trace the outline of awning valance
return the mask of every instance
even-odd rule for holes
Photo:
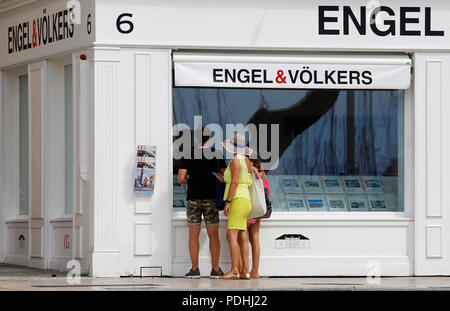
[[[410,87],[411,59],[406,55],[386,54],[376,55],[337,55],[321,54],[313,55],[301,54],[297,55],[277,54],[221,53],[196,53],[180,52],[173,55],[176,87],[215,87],[238,88],[258,88],[315,89],[327,88],[336,89],[406,89]]]

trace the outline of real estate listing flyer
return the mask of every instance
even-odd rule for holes
[[[304,188],[306,193],[321,193],[323,192],[320,184],[320,180],[319,176],[303,176],[301,177],[303,185]]]
[[[368,199],[370,206],[371,210],[377,210],[379,211],[388,210],[388,206],[386,200],[384,196],[369,196]]]
[[[343,189],[341,181],[339,177],[340,176],[323,176],[323,183],[325,191],[328,194],[340,194],[344,192]]]
[[[307,196],[307,203],[309,211],[325,211],[326,209],[325,201],[324,200],[323,196],[317,195],[315,196]]]
[[[361,183],[360,178],[356,176],[348,176],[343,178],[345,189],[347,194],[363,194],[364,192],[364,190]]]
[[[351,211],[368,211],[368,204],[366,198],[363,196],[347,196],[349,205]]]
[[[302,192],[300,186],[297,176],[289,176],[281,179],[282,184],[284,192],[287,193],[300,193]]]
[[[377,177],[363,177],[363,179],[364,185],[368,194],[383,194],[383,189],[379,178]]]
[[[331,211],[346,211],[347,209],[347,205],[346,200],[344,196],[327,196],[327,199],[330,212]]]
[[[297,211],[306,210],[306,203],[304,198],[302,197],[304,196],[288,195],[290,196],[286,196],[286,200],[287,204],[289,210]]]

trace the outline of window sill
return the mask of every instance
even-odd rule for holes
[[[59,217],[61,218],[56,218],[50,219],[51,224],[52,223],[57,222],[71,222],[74,220],[71,218]]]
[[[414,218],[404,212],[273,212],[270,218],[264,221],[403,221],[407,222],[415,220]],[[180,210],[172,212],[172,220],[186,220],[186,212],[180,209]],[[223,211],[219,211],[220,220],[224,220],[228,219],[223,213]]]
[[[15,219],[6,219],[5,222],[6,224],[19,223],[28,223],[29,221],[29,219],[27,218],[17,218]]]

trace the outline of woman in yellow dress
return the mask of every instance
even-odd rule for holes
[[[251,186],[253,178],[251,172],[252,164],[248,157],[252,153],[252,149],[248,148],[245,144],[245,136],[236,133],[233,138],[225,140],[222,145],[228,152],[235,154],[224,173],[224,178],[226,185],[224,196],[225,205],[224,210],[224,214],[229,217],[228,223],[227,238],[229,243],[231,259],[231,270],[219,278],[226,279],[237,279],[240,277],[239,273],[239,257],[242,261],[242,269],[241,273],[245,275],[240,278],[251,278],[248,272],[249,268],[249,264],[248,260],[249,256],[248,239],[246,232],[247,228],[247,218],[251,211],[252,207],[250,197],[249,186]]]

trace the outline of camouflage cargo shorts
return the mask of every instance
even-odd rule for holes
[[[206,226],[219,225],[219,209],[215,205],[215,200],[186,200],[187,209],[186,207],[187,221],[188,225],[200,225],[202,221],[202,214],[205,221]]]

